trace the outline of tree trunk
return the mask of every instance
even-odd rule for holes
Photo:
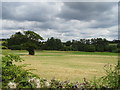
[[[35,55],[34,49],[32,49],[28,51],[29,53],[29,55]]]

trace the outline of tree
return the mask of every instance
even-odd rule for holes
[[[8,38],[8,48],[12,49],[11,48],[11,46],[16,45],[21,45],[21,44],[26,42],[27,41],[24,35],[20,32],[17,32],[11,36],[9,40]]]
[[[21,49],[23,48],[27,50],[29,53],[29,55],[34,55],[35,54],[34,51],[37,47],[41,39],[42,40],[44,39],[38,34],[32,31],[24,31],[23,33],[19,32],[18,32],[11,36],[9,40],[8,39],[8,44],[10,48],[12,45],[20,45]]]
[[[71,46],[72,44],[72,42],[70,41],[66,41],[65,45],[67,46]]]
[[[56,39],[52,37],[51,38],[47,40],[46,45],[48,50],[61,50],[63,47],[62,43],[60,39]]]
[[[107,50],[108,48],[109,43],[106,39],[98,38],[96,39],[91,39],[91,44],[95,46],[96,50],[97,51],[102,52]]]

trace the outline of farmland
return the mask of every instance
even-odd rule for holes
[[[50,79],[55,78],[61,80],[71,80],[72,82],[77,81],[82,81],[82,80],[84,77],[90,79],[94,78],[95,77],[99,77],[104,75],[105,73],[104,69],[103,69],[106,64],[116,64],[118,59],[117,53],[103,52],[88,52],[70,51],[36,51],[36,54],[34,56],[30,55],[28,55],[28,52],[24,50],[3,50],[3,53],[12,53],[20,55],[25,61],[24,61],[20,63],[16,63],[16,65],[27,64],[29,64],[24,68],[27,69],[36,69],[31,71],[32,72],[35,74],[39,75],[41,78],[45,78],[49,80]]]

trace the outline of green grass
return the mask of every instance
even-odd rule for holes
[[[116,56],[118,55],[118,53],[105,52],[84,52],[74,51],[70,53],[72,53],[72,54],[85,55],[106,55],[111,56],[109,55]]]
[[[31,71],[34,73],[40,76],[40,77],[48,79],[48,80],[53,78],[54,77],[61,80],[70,80],[74,82],[75,81],[83,81],[81,80],[85,77],[89,79],[91,79],[96,76],[97,77],[103,76],[104,74],[105,73],[103,69],[104,65],[108,64],[116,64],[118,60],[118,55],[117,53],[103,52],[88,52],[70,51],[36,51],[36,54],[34,56],[28,55],[28,52],[24,50],[3,50],[3,53],[14,53],[19,55],[26,61],[24,61],[20,63],[16,63],[17,65],[26,64],[30,64],[24,69],[36,69],[35,71]]]
[[[117,46],[117,44],[113,43],[112,45],[111,43],[108,45]]]
[[[100,55],[113,56],[118,56],[118,53],[106,52],[87,52],[73,51],[44,51],[46,50],[41,51],[37,50],[36,52],[37,54],[36,55],[37,57],[38,53],[42,53],[39,55],[44,56],[58,56],[69,55],[67,54],[72,55]],[[26,50],[5,50],[7,49],[3,50],[3,53],[14,53],[22,55],[23,53],[23,55],[28,53],[27,52]]]

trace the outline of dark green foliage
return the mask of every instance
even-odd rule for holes
[[[118,43],[116,44],[120,43],[120,40],[112,40],[114,41],[109,41],[109,43],[114,44],[115,44]]]
[[[34,55],[35,54],[34,49],[37,49],[37,45],[35,43],[31,43],[30,41],[28,42],[27,42],[22,45],[29,53],[29,55]]]
[[[34,49],[38,49],[39,47],[39,45],[40,41],[38,40],[43,40],[43,38],[39,35],[36,33],[32,31],[24,31],[23,33],[19,32],[18,32],[13,35],[12,35],[8,41],[8,48],[12,49],[13,50],[17,50],[26,49],[29,53],[30,55],[34,55],[35,53],[34,54]]]
[[[35,41],[42,40],[44,39],[39,35],[36,33],[32,31],[24,31],[25,37],[29,40]]]
[[[118,48],[114,50],[111,51],[114,53],[120,53],[120,49]]]
[[[60,50],[65,51],[72,51],[72,47],[70,46],[64,46],[64,48]]]
[[[46,43],[47,42],[42,42],[40,45],[40,50],[47,50],[48,49]]]
[[[91,44],[95,46],[96,50],[96,51],[101,52],[107,51],[106,50],[106,48],[109,44],[107,40],[106,39],[98,38],[96,39],[91,39]]]
[[[72,44],[72,42],[70,41],[66,41],[65,45],[67,46],[71,46]]]
[[[112,51],[117,50],[117,46],[113,45],[110,45],[109,48],[109,52],[114,52]]]
[[[5,41],[9,41],[3,44],[3,45],[8,47],[9,49],[16,50],[26,49],[29,53],[30,55],[34,55],[34,49],[41,50],[55,50],[72,51],[80,51],[97,52],[110,52],[119,53],[120,51],[120,49],[117,49],[120,47],[119,40],[108,41],[108,40],[102,38],[82,39],[78,40],[80,41],[75,40],[63,42],[62,43],[60,39],[56,39],[53,37],[52,37],[46,41],[42,42],[38,41],[41,40],[43,40],[43,38],[34,32],[32,31],[24,31],[23,33],[19,32],[16,33],[10,37],[11,38]],[[6,48],[5,46],[4,49]]]
[[[120,48],[120,41],[117,45],[117,48]]]
[[[107,46],[104,46],[104,51],[107,52],[109,51],[109,45],[105,45]]]
[[[85,51],[88,52],[95,52],[95,46],[93,45],[86,45],[85,47]]]
[[[80,46],[78,41],[74,40],[72,42],[72,50],[74,51],[78,51],[78,50]]]
[[[100,46],[96,46],[96,51],[100,52],[104,52],[104,47],[99,45]]]
[[[21,45],[13,45],[9,47],[11,48],[9,49],[14,50],[21,50],[22,49]]]
[[[28,40],[27,39],[21,32],[20,32],[18,32],[16,33],[9,38],[11,39],[8,39],[8,48],[10,48],[10,46],[15,45],[20,45]]]
[[[80,39],[79,41],[75,40],[63,42],[63,43],[58,39],[56,39],[52,37],[53,38],[48,39],[47,42],[45,42],[41,43],[40,49],[43,50],[56,50],[71,51],[84,51],[88,52],[86,51],[91,52],[114,52],[118,53],[119,51],[120,50],[116,48],[116,45],[113,46],[109,45],[109,41],[108,41],[105,39],[100,38],[94,39]],[[119,45],[118,46],[119,48]]]
[[[51,38],[47,40],[46,45],[46,49],[49,50],[61,50],[63,47],[62,43],[60,39],[54,39],[52,36]]]

